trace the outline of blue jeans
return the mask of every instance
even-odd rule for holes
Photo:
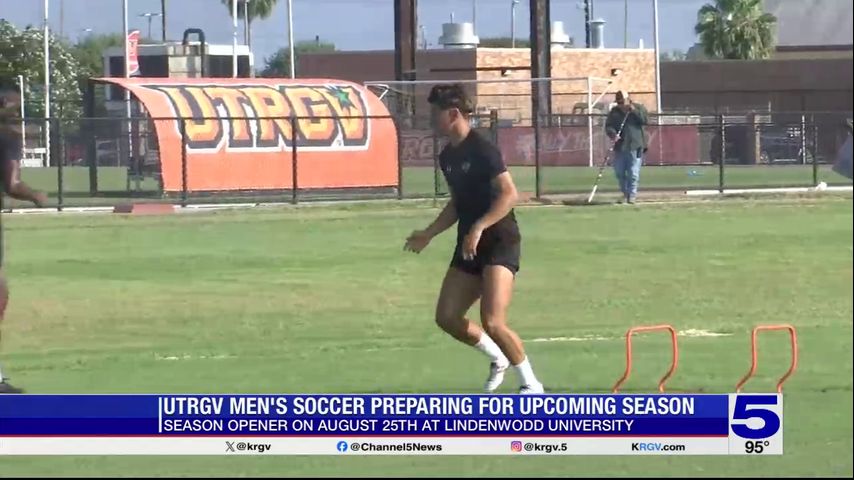
[[[625,198],[632,199],[636,198],[639,179],[640,170],[642,163],[642,153],[639,149],[632,151],[621,151],[615,152],[615,156],[613,161],[613,165],[618,183]]]

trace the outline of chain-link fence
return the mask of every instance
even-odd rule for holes
[[[296,202],[326,199],[387,198],[439,198],[447,195],[447,187],[437,159],[445,141],[430,129],[429,122],[390,116],[225,118],[87,118],[74,122],[50,120],[50,144],[45,143],[45,120],[29,119],[24,141],[22,179],[49,194],[58,208],[98,206],[107,207],[130,203],[150,202],[178,204]],[[798,112],[779,114],[715,115],[651,115],[646,131],[648,140],[640,182],[640,191],[814,186],[823,181],[830,185],[850,185],[852,181],[833,172],[831,166],[849,133],[844,123],[851,113]],[[588,192],[602,163],[611,161],[611,141],[604,133],[604,115],[555,115],[540,128],[504,121],[496,110],[472,115],[471,124],[499,147],[520,191],[541,195]],[[615,179],[608,173],[600,184],[600,191],[618,191]],[[5,208],[24,208],[21,202],[9,201]]]
[[[850,180],[833,172],[830,167],[848,135],[844,120],[851,114],[811,112],[790,114],[725,116],[717,115],[650,115],[649,125],[645,128],[648,141],[640,182],[642,190],[669,190],[755,188],[813,186],[823,181],[833,186],[851,184]],[[610,165],[612,144],[604,132],[604,115],[555,115],[551,124],[539,128],[539,137],[534,127],[500,124],[484,124],[484,118],[496,121],[499,115],[481,117],[478,123],[499,146],[519,189],[538,195],[589,192],[601,164]],[[435,166],[440,144],[430,130],[406,129],[401,134],[403,143],[401,163],[404,169],[402,190],[405,197],[444,193],[441,185],[431,192],[429,180],[442,177]],[[619,191],[614,175],[605,175],[599,191]]]

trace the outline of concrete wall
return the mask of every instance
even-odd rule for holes
[[[753,110],[795,111],[806,110],[831,111],[850,111],[852,107],[853,62],[851,58],[833,59],[802,59],[751,61],[682,61],[661,63],[662,100],[665,111],[717,112],[741,112]],[[552,77],[610,77],[611,68],[620,68],[623,72],[617,83],[611,86],[603,82],[594,82],[593,89],[596,94],[621,88],[627,90],[651,111],[655,111],[654,51],[644,49],[552,50]],[[530,79],[530,70],[508,70],[503,76],[500,67],[529,67],[531,53],[526,49],[497,48],[470,50],[430,50],[417,52],[418,79],[432,81],[470,79],[488,80],[501,79]],[[336,52],[302,55],[299,60],[298,72],[301,77],[332,77],[359,82],[394,79],[393,51],[371,51],[367,52]],[[530,83],[480,84],[472,92],[481,108],[500,108],[502,118],[517,120],[530,118]],[[586,81],[552,82],[554,113],[572,113],[574,104],[586,102]],[[412,99],[418,109],[422,108],[429,85],[412,88],[400,96]],[[610,101],[614,97],[607,95],[604,100]]]
[[[390,50],[380,50],[376,51],[343,51],[306,54],[300,55],[297,61],[297,73],[299,77],[310,78],[334,78],[361,83],[368,81],[393,81],[395,76],[394,69],[394,52]],[[472,68],[475,61],[475,50],[428,50],[418,52],[416,56],[417,78],[429,80],[475,78]],[[430,71],[437,68],[454,68],[460,71],[448,73],[434,73]]]
[[[795,60],[669,62],[662,63],[662,88],[663,108],[670,111],[677,110],[699,112],[742,112],[751,110],[794,111],[806,110],[821,111],[850,111],[852,107],[852,59],[799,59]]]
[[[773,59],[778,60],[811,59],[850,59],[854,58],[854,50],[850,48],[809,50],[799,49],[790,49],[778,48],[773,55]]]

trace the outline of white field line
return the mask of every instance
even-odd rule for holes
[[[616,337],[608,337],[596,335],[585,335],[578,337],[566,336],[548,337],[528,339],[524,342],[537,343],[562,342],[610,341],[615,340],[621,340],[625,338],[624,336]],[[163,355],[155,354],[155,360],[164,361],[203,360],[225,360],[239,358],[234,355],[198,355],[198,356],[186,354],[178,355]],[[711,338],[732,336],[732,333],[717,332],[700,329],[689,329],[677,332],[680,337],[702,338]],[[378,348],[372,347],[364,350],[365,352],[399,350],[403,350],[406,348],[386,347]]]
[[[608,337],[596,335],[584,335],[579,337],[567,336],[547,337],[530,339],[525,341],[534,343],[557,342],[574,342],[597,341],[622,340],[626,336],[612,337]],[[698,338],[708,338],[732,336],[732,333],[717,332],[701,329],[689,329],[682,331],[678,331],[677,335],[681,337]]]

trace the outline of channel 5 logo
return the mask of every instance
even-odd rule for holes
[[[511,444],[511,451],[514,452],[521,452],[523,448],[522,443],[521,441],[512,441]]]
[[[730,428],[733,434],[745,439],[765,439],[773,436],[780,431],[782,423],[782,396],[769,394],[761,395],[735,395],[730,410]]]

